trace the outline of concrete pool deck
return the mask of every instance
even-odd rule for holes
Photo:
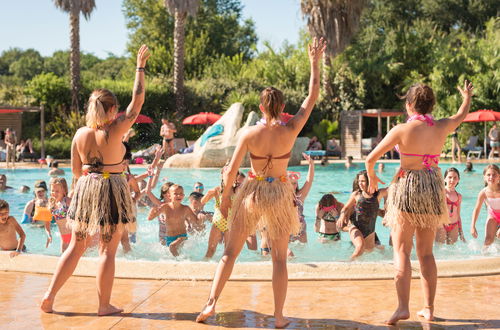
[[[228,282],[219,301],[217,316],[209,319],[207,324],[196,324],[194,319],[206,301],[211,283],[207,281],[184,281],[116,279],[111,302],[125,310],[122,314],[105,317],[96,317],[97,297],[94,278],[72,276],[60,291],[55,301],[53,314],[42,313],[38,308],[39,302],[50,282],[50,275],[18,273],[14,272],[0,272],[0,311],[0,324],[2,329],[154,329],[212,329],[219,328],[250,329],[273,328],[273,303],[271,282]],[[284,312],[291,322],[289,329],[385,329],[383,321],[391,315],[396,305],[395,287],[392,280],[372,280],[368,281],[290,281]],[[500,315],[498,307],[500,303],[500,275],[479,277],[439,278],[435,308],[436,321],[425,322],[415,314],[423,306],[419,280],[412,281],[410,306],[411,312],[410,320],[399,322],[393,329],[500,329]]]
[[[319,262],[297,263],[290,262],[288,265],[289,279],[298,281],[349,280],[392,279],[394,275],[393,262]],[[147,261],[118,258],[116,262],[116,277],[133,279],[170,280],[211,280],[218,261],[206,262]],[[500,257],[481,257],[481,258],[462,260],[438,260],[439,277],[456,277],[471,276],[500,275]],[[55,269],[59,257],[24,253],[11,259],[8,252],[1,251],[0,256],[0,271],[23,272],[41,274],[52,274]],[[272,265],[270,260],[261,262],[237,262],[232,275],[232,280],[245,281],[266,281],[270,279],[272,274]],[[92,257],[82,257],[73,275],[82,276],[95,276],[97,268],[97,259]],[[412,262],[413,274],[414,278],[419,277],[419,267],[418,262]]]

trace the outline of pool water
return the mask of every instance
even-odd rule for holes
[[[338,242],[323,244],[318,241],[318,234],[314,232],[315,206],[324,193],[334,192],[337,199],[344,203],[348,200],[355,174],[364,168],[364,163],[358,163],[355,168],[345,169],[343,164],[331,164],[325,167],[316,165],[314,183],[305,203],[304,212],[307,224],[308,244],[294,242],[289,245],[295,255],[290,262],[347,261],[354,249],[347,233],[342,233],[342,239]],[[472,212],[478,193],[484,186],[482,172],[486,165],[476,165],[474,173],[463,173],[464,165],[455,165],[461,173],[461,181],[456,190],[463,195],[461,214],[466,243],[460,241],[453,245],[436,245],[435,250],[436,259],[464,259],[488,256],[500,256],[500,245],[497,240],[486,252],[482,251],[487,210],[483,207],[476,226],[479,234],[478,239],[473,239],[469,232]],[[158,242],[158,220],[147,221],[148,209],[139,208],[138,219],[137,242],[132,244],[132,251],[125,255],[119,248],[118,257],[133,260],[159,260],[202,261],[206,251],[210,226],[208,223],[206,232],[189,236],[182,249],[180,257],[174,258],[167,249]],[[43,179],[49,182],[48,169],[18,169],[0,171],[8,176],[8,185],[16,189],[0,193],[0,198],[9,201],[11,213],[20,223],[25,204],[33,198],[33,185],[36,180]],[[203,183],[206,191],[220,183],[220,171],[216,169],[163,169],[159,183],[154,192],[158,197],[161,184],[166,181],[171,181],[184,186],[186,197],[184,204],[188,204],[187,198],[196,180]],[[60,256],[60,236],[57,227],[53,226],[53,243],[45,249],[46,236],[43,228],[33,226],[29,224],[22,224],[23,228],[27,235],[26,244],[29,253]],[[389,229],[381,225],[382,219],[377,217],[376,231],[385,248],[364,254],[359,261],[383,261],[388,262],[392,260],[392,249],[389,245]],[[239,258],[240,261],[266,261],[269,257],[262,257],[258,251],[251,251],[244,247]],[[379,175],[384,182],[389,183],[399,164],[386,164],[385,172]],[[308,170],[306,166],[290,167],[290,169],[301,173],[299,184],[303,184]],[[32,190],[27,195],[16,191],[22,185],[30,186]],[[217,261],[222,255],[223,245],[219,245],[213,261]],[[205,211],[213,211],[213,200],[205,206]],[[71,182],[70,168],[65,168],[67,182]],[[135,168],[131,171],[135,174],[143,173],[144,169]],[[90,256],[98,255],[95,248],[86,253]],[[443,164],[442,172],[452,164]],[[412,258],[417,258],[413,252]]]

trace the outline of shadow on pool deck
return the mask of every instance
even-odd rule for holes
[[[246,328],[273,328],[273,299],[271,282],[228,282],[217,306],[218,314],[205,324],[198,324],[193,321],[206,301],[211,283],[207,281],[184,281],[116,279],[111,302],[125,309],[123,314],[104,317],[96,317],[97,301],[95,279],[88,277],[71,277],[59,293],[54,304],[55,313],[50,314],[42,313],[37,307],[50,281],[50,276],[12,272],[0,272],[0,311],[1,329],[39,328],[52,329],[77,328],[94,329],[148,329],[155,328],[178,329]],[[383,324],[397,305],[393,280],[366,280],[362,281],[298,281],[290,282],[284,311],[291,322],[289,329],[378,329],[389,328]],[[411,315],[409,320],[401,322],[393,329],[500,329],[500,322],[498,308],[500,304],[500,275],[475,277],[439,278],[436,301],[436,321],[429,323],[423,321],[414,314],[422,305],[422,295],[419,280],[412,280],[410,307]]]

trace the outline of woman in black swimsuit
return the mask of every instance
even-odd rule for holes
[[[365,250],[371,251],[376,246],[375,237],[375,229],[376,219],[378,215],[383,216],[384,211],[379,209],[380,200],[387,197],[387,188],[381,189],[373,194],[367,193],[368,183],[367,171],[362,171],[357,174],[353,184],[353,192],[350,198],[343,208],[338,223],[339,228],[348,227],[345,229],[349,232],[352,243],[356,247],[350,259],[355,259],[363,254]],[[355,211],[349,222],[351,212]]]

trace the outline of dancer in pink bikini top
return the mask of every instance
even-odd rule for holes
[[[433,320],[435,291],[437,280],[437,272],[432,251],[437,228],[449,223],[449,218],[443,178],[438,167],[438,158],[449,134],[453,132],[465,118],[469,111],[473,93],[473,85],[465,81],[463,88],[459,88],[463,101],[458,111],[450,117],[435,120],[431,116],[436,100],[431,87],[421,84],[416,84],[410,87],[404,98],[409,119],[407,123],[398,125],[391,130],[367,157],[366,164],[369,180],[368,193],[373,194],[378,188],[378,183],[383,183],[375,173],[374,166],[383,155],[399,144],[401,155],[401,169],[394,178],[389,188],[384,222],[392,227],[391,236],[394,245],[398,299],[399,304],[394,313],[386,322],[391,325],[410,316],[409,305],[409,294],[411,279],[410,253],[414,244],[412,236],[417,235],[416,246],[417,251],[426,251],[426,258],[420,259],[421,273],[426,284],[423,288],[425,300],[423,309],[417,313],[428,321]]]

